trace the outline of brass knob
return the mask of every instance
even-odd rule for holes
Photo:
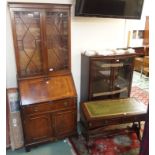
[[[39,110],[36,108],[34,108],[34,111],[37,112]]]
[[[67,106],[68,106],[68,102],[64,102],[64,105]]]

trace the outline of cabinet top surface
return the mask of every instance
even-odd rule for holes
[[[52,3],[34,3],[30,2],[32,3],[22,2],[8,2],[8,6],[11,8],[26,7],[31,7],[35,6],[46,7],[44,6],[48,7],[56,5],[57,6],[71,6],[71,4],[66,4]]]
[[[83,53],[82,54],[82,55],[92,58],[99,58],[104,57],[102,58],[107,57],[112,58],[123,57],[121,58],[125,57],[123,58],[128,57],[134,57],[140,54],[138,53],[137,53],[135,49],[131,48],[127,49],[109,49],[105,50],[107,49],[103,50],[90,50],[86,51]]]
[[[129,54],[123,54],[109,55],[99,55],[101,54],[97,55],[91,55],[83,54],[83,53],[80,55],[88,57],[92,59],[96,58],[94,59],[99,58],[111,58],[109,59],[114,58],[127,58],[132,57],[133,58],[140,55],[139,53]]]
[[[138,101],[134,98],[126,98],[128,99],[124,99],[106,100],[96,101],[86,102],[83,104],[85,109],[87,112],[88,117],[93,118],[99,118],[104,117],[108,118],[108,117],[125,116],[139,114],[146,113],[147,109],[147,106],[146,106],[142,103]]]
[[[24,80],[19,82],[19,88],[20,92],[21,102],[22,105],[27,105],[42,102],[47,102],[49,101],[61,99],[71,97],[76,97],[76,92],[74,86],[73,80],[71,76],[72,75],[67,75],[63,76],[60,76],[50,77],[46,79],[44,78],[34,79]]]

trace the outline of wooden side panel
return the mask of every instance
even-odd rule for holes
[[[90,64],[89,57],[88,57],[83,54],[81,54],[81,79],[80,94],[80,102],[83,102],[88,100],[89,92],[89,87],[90,81],[89,77],[90,78],[89,76],[90,72],[89,74],[90,70],[89,71],[90,67]]]

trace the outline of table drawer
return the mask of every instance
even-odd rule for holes
[[[104,119],[99,121],[95,120],[97,121],[90,121],[88,124],[89,128],[93,128],[100,127],[108,125],[112,125],[119,124],[123,123],[123,119],[121,118],[114,118],[110,119]]]

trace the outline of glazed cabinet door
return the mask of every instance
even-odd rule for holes
[[[47,52],[48,72],[51,73],[53,72],[69,70],[70,68],[70,61],[69,57],[70,57],[69,53],[70,49],[70,41],[69,39],[70,35],[69,28],[70,30],[69,17],[69,10],[58,9],[56,10],[53,9],[52,11],[46,11],[46,15],[45,22],[46,32],[45,36]]]
[[[108,59],[110,60],[103,59],[95,60],[91,61],[90,86],[89,100],[94,99],[99,99],[118,98],[124,98],[129,97],[130,93],[131,83],[133,71],[133,58],[129,58],[121,59],[117,58],[115,59]]]
[[[43,140],[48,139],[46,138],[52,137],[53,133],[51,126],[51,118],[49,114],[42,114],[44,115],[39,115],[29,116],[27,117],[23,120],[24,126],[23,125],[24,129],[25,139],[26,143],[33,142],[40,140],[40,141]]]
[[[115,67],[113,73],[113,92],[115,92],[119,98],[125,98],[130,96],[131,85],[132,81],[133,69],[134,58],[127,58],[123,59],[115,59],[113,63],[117,65],[118,64],[120,64],[120,67]]]
[[[102,99],[106,98],[110,98],[111,97],[111,93],[113,89],[112,78],[112,73],[113,75],[112,68],[112,61],[110,60],[93,60],[92,62],[91,60],[91,64],[90,83],[90,87],[89,100],[94,99],[98,99],[102,98]]]
[[[76,128],[76,111],[72,109],[71,110],[61,111],[54,114],[53,120],[54,126],[54,130],[56,137],[62,136],[62,137],[66,135],[70,135],[75,133],[76,131],[75,132]]]
[[[42,50],[42,42],[41,23],[41,12],[37,10],[25,9],[16,9],[11,11],[12,24],[13,30],[14,44],[15,48],[16,60],[18,75],[20,77],[25,77],[38,75],[42,75],[43,73],[43,69]]]
[[[70,5],[41,5],[29,4],[25,5],[12,4],[10,7],[13,35],[14,43],[16,58],[17,69],[18,73],[18,77],[23,78],[27,77],[51,75],[59,73],[65,73],[71,71],[70,58]]]

